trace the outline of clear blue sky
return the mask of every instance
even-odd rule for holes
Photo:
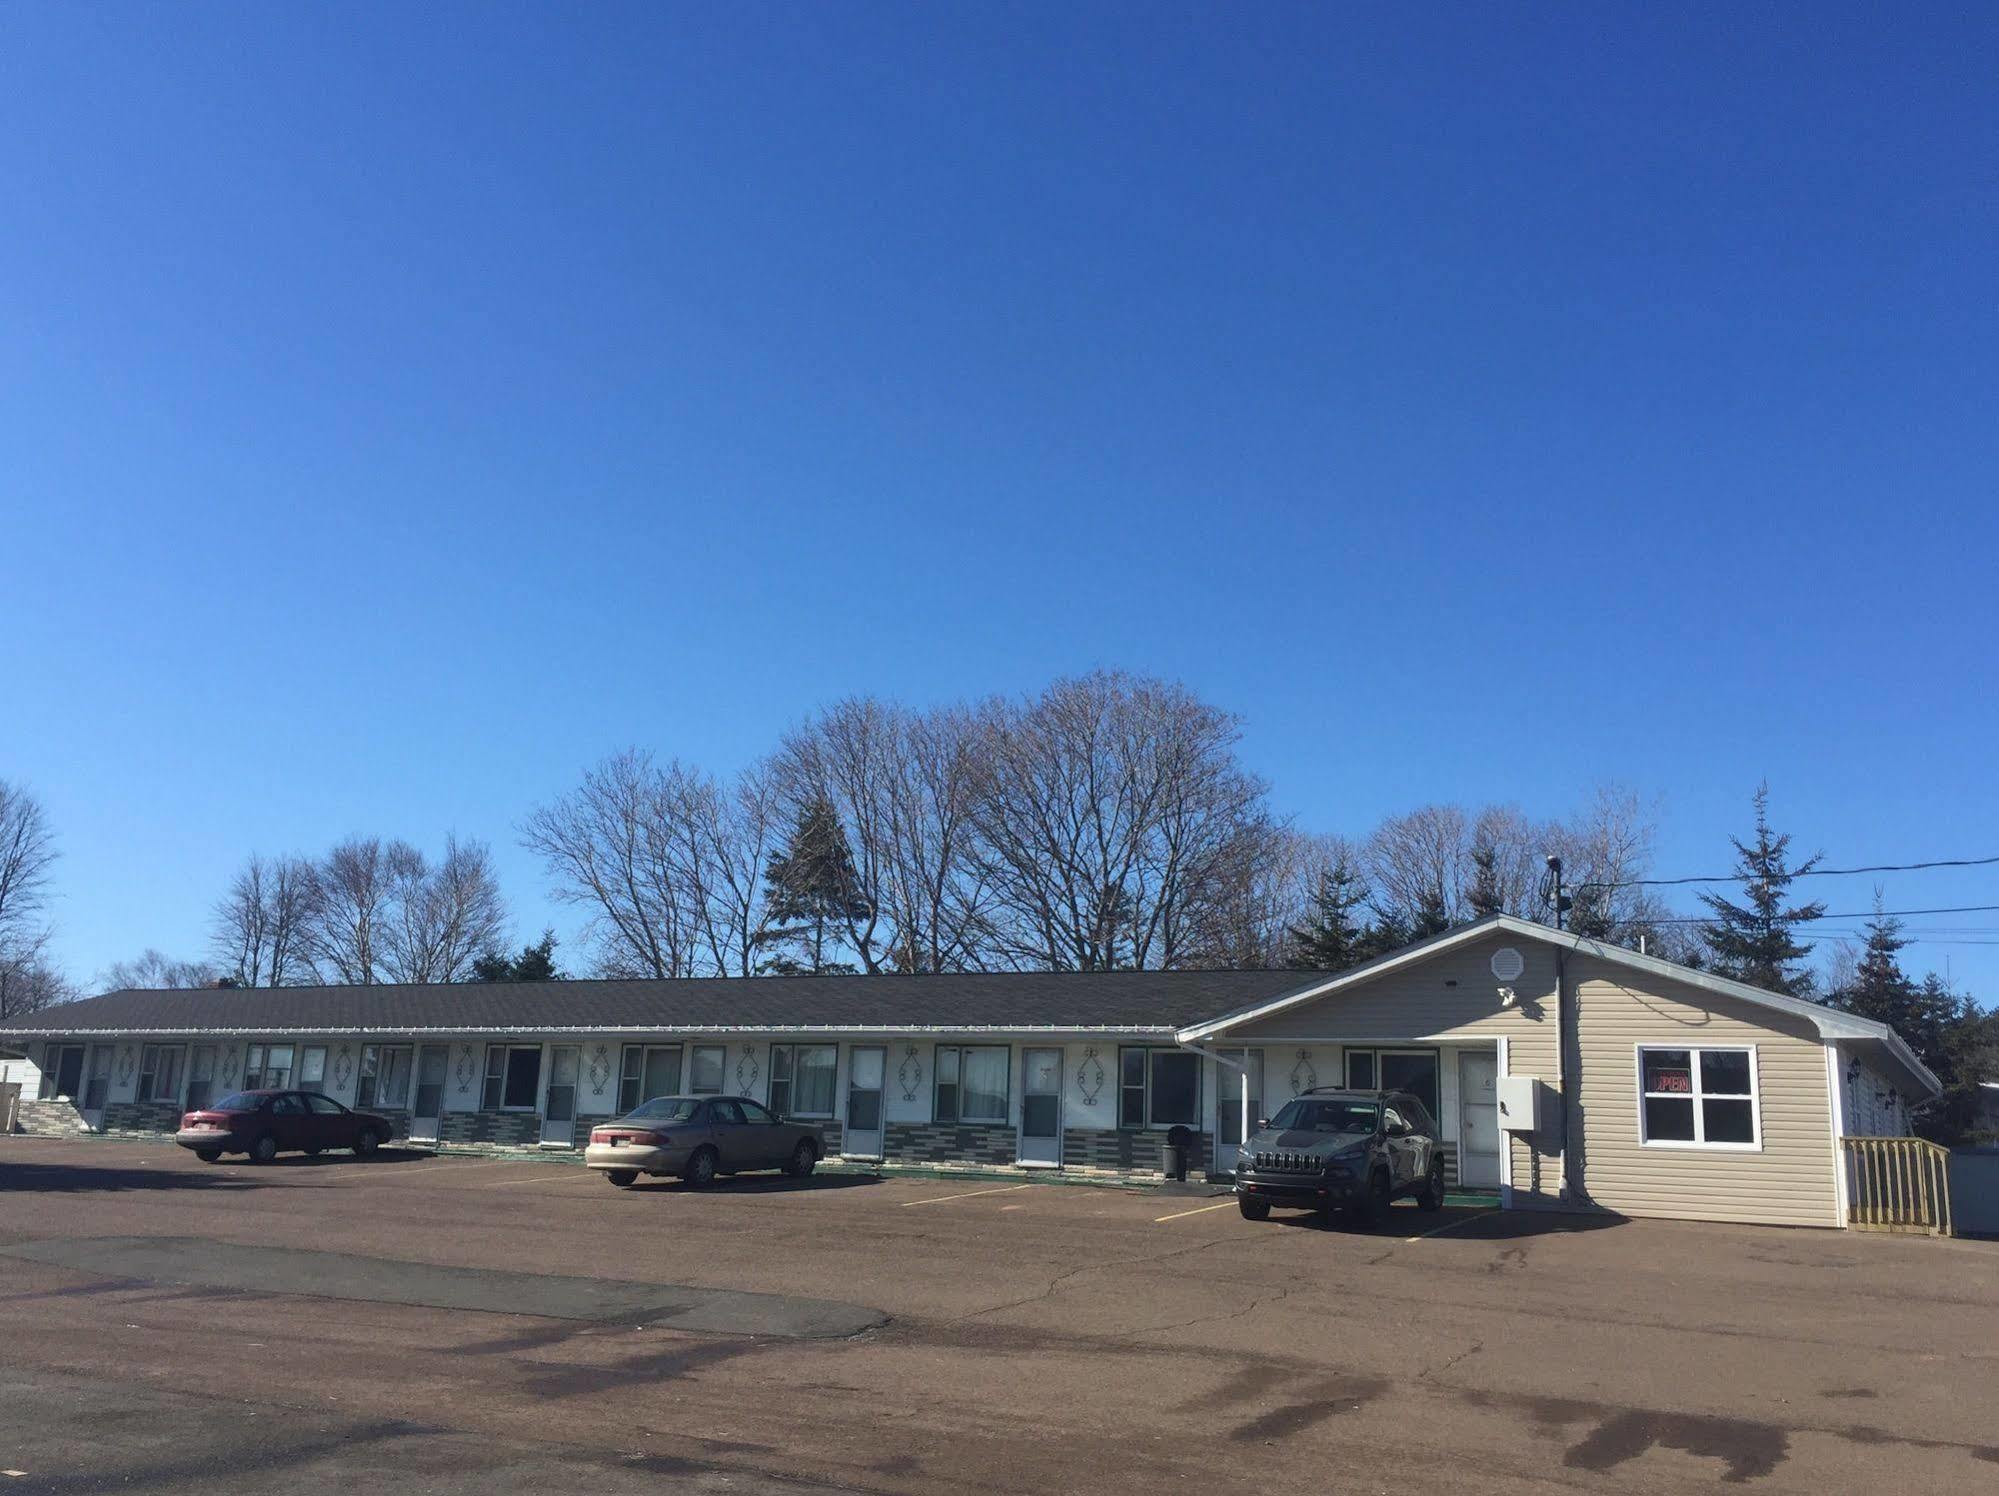
[[[493,842],[525,936],[553,914],[511,827],[605,752],[636,743],[730,770],[817,702],[865,690],[921,701],[1026,688],[1099,663],[1176,676],[1247,717],[1246,755],[1308,827],[1352,831],[1424,799],[1507,800],[1554,814],[1609,777],[1660,799],[1662,873],[1718,869],[1765,775],[1780,823],[1841,861],[1997,854],[1995,188],[1999,14],[1988,7],[1498,7],[378,5],[41,5],[0,8],[0,771],[40,792],[61,835],[59,955],[79,977],[149,945],[198,954],[210,903],[247,850],[316,849],[351,831]],[[1999,903],[1999,874],[1886,879],[1898,905]],[[1999,946],[1933,946],[1958,974],[1999,989]]]

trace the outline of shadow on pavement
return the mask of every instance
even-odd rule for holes
[[[1403,1238],[1446,1230],[1452,1239],[1506,1241],[1543,1236],[1597,1231],[1627,1224],[1628,1218],[1610,1211],[1564,1213],[1530,1210],[1501,1211],[1495,1207],[1448,1206],[1435,1212],[1396,1206],[1376,1221],[1362,1227],[1342,1214],[1323,1215],[1308,1211],[1286,1211],[1280,1206],[1270,1216],[1271,1223],[1300,1228],[1323,1230],[1364,1238],[1379,1237]]]
[[[73,1192],[193,1190],[238,1190],[249,1187],[248,1181],[225,1173],[179,1169],[0,1162],[0,1195],[13,1192]]]

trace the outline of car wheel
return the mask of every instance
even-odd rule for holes
[[[784,1169],[785,1174],[795,1178],[809,1177],[813,1172],[818,1160],[818,1150],[810,1140],[801,1140],[794,1150]]]
[[[212,1164],[218,1162],[222,1156],[221,1149],[207,1148],[194,1149],[195,1156],[203,1162]]]
[[[267,1134],[257,1139],[248,1150],[250,1161],[257,1164],[267,1164],[276,1157],[278,1150],[274,1136]]]
[[[613,1186],[620,1188],[629,1188],[634,1184],[638,1176],[638,1171],[634,1170],[619,1169],[606,1171],[605,1176]]]
[[[380,1135],[374,1128],[366,1128],[359,1132],[353,1147],[354,1154],[358,1157],[365,1157],[373,1154],[383,1141]]]
[[[682,1176],[686,1184],[694,1188],[701,1188],[713,1183],[718,1171],[718,1158],[713,1148],[703,1147],[692,1155]]]
[[[1270,1202],[1239,1195],[1237,1202],[1242,1218],[1253,1221],[1263,1221],[1268,1219],[1271,1209]]]
[[[1443,1209],[1445,1188],[1441,1163],[1433,1164],[1433,1166],[1417,1199],[1420,1208],[1430,1213]]]

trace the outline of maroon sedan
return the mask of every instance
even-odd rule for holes
[[[250,1090],[229,1095],[205,1108],[184,1114],[175,1140],[206,1162],[214,1162],[225,1153],[245,1153],[256,1163],[267,1163],[281,1151],[302,1151],[313,1156],[326,1149],[351,1149],[358,1157],[370,1154],[392,1135],[391,1122],[378,1115],[354,1111],[318,1093],[283,1090]]]

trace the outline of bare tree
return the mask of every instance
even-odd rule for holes
[[[1066,969],[1170,967],[1190,962],[1229,887],[1279,845],[1279,833],[1265,807],[1266,786],[1237,761],[1238,722],[1175,684],[1108,671],[1056,682],[1035,699],[986,707],[974,819],[977,865],[991,890],[992,952],[1004,964]]]
[[[392,897],[392,859],[395,848],[374,837],[353,837],[335,846],[314,868],[313,915],[308,945],[309,959],[318,980],[353,985],[372,985],[381,979],[383,917]]]
[[[654,977],[745,974],[754,969],[763,934],[763,866],[777,828],[777,795],[763,770],[752,770],[729,788],[677,760],[659,764],[643,751],[631,750],[605,760],[586,773],[581,787],[532,812],[520,830],[523,845],[539,854],[554,880],[554,897],[588,908],[600,973]]]
[[[252,853],[233,880],[227,893],[216,905],[213,916],[213,956],[241,987],[281,987],[311,975],[309,951],[315,917],[318,882],[311,862],[296,856],[266,857]]]
[[[984,743],[975,714],[954,705],[922,713],[872,698],[851,698],[833,706],[784,738],[775,761],[775,775],[791,817],[821,804],[831,806],[847,836],[855,873],[849,914],[841,920],[841,937],[866,971],[935,972],[976,966],[984,930],[983,881],[973,856],[973,813],[979,786],[978,756]]]
[[[1407,925],[1422,910],[1433,908],[1454,919],[1465,907],[1470,864],[1472,819],[1458,804],[1431,804],[1385,820],[1368,837],[1364,850],[1364,871],[1375,897],[1377,914]]]
[[[50,873],[58,854],[53,834],[41,805],[25,788],[0,779],[0,1019],[35,1011],[70,994],[67,982],[49,965],[46,954],[51,931],[44,917]]]
[[[136,959],[112,963],[99,977],[96,984],[100,992],[134,989],[188,989],[216,986],[222,979],[221,973],[207,961],[174,959],[153,948],[148,948]]]
[[[448,838],[443,859],[433,867],[419,850],[401,841],[390,843],[384,852],[388,897],[380,913],[375,944],[378,969],[387,981],[416,984],[466,980],[477,958],[503,941],[507,914],[487,845],[478,841],[459,842],[455,836]]]

